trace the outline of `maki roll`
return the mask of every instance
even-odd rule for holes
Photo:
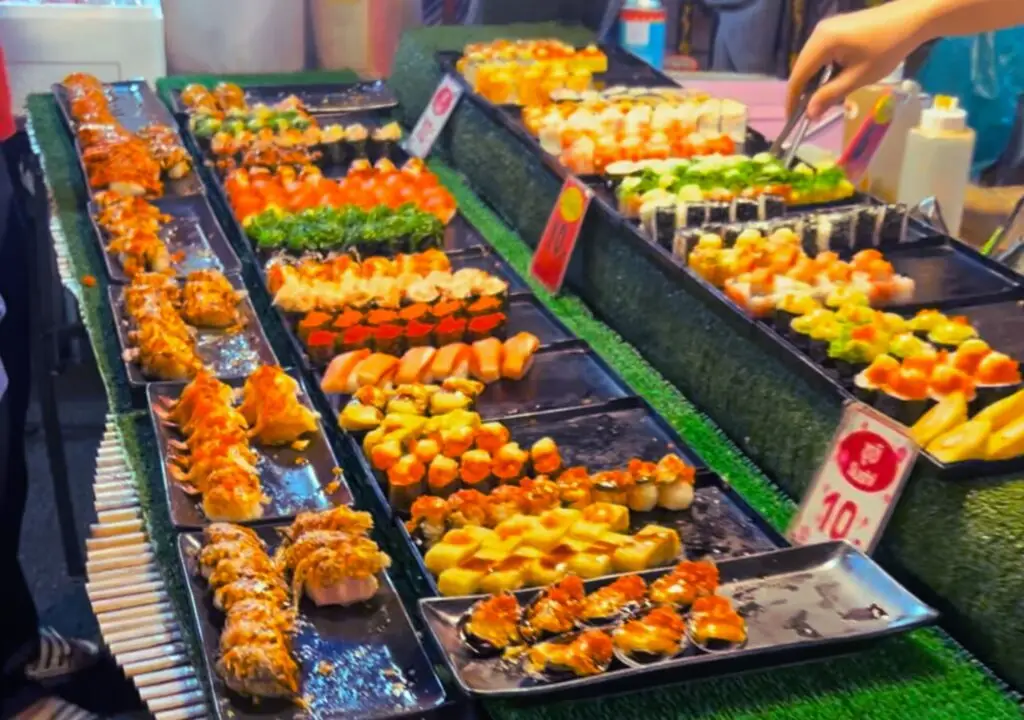
[[[685,230],[679,230],[674,237],[671,251],[674,256],[685,263],[687,262],[693,249],[696,247],[703,234],[700,230],[691,231]]]
[[[760,205],[757,200],[748,198],[738,198],[733,203],[732,215],[735,222],[750,222],[762,219],[760,216]]]
[[[345,142],[348,148],[347,157],[354,160],[365,159],[368,157],[367,144],[369,132],[365,126],[357,123],[347,127],[345,131]]]
[[[686,630],[686,622],[672,607],[662,606],[654,609],[643,616],[628,621],[614,630],[612,635],[616,651],[628,662],[644,664],[670,659],[682,652]]]
[[[474,342],[493,336],[497,336],[507,323],[507,316],[503,313],[498,312],[474,317],[468,320],[467,329],[467,337],[470,342]]]
[[[507,593],[501,593],[476,602],[459,622],[459,629],[462,640],[471,652],[480,657],[489,657],[499,655],[509,648],[523,644],[519,629],[523,611],[514,595]]]
[[[830,343],[828,349],[829,358],[839,374],[840,380],[850,382],[859,371],[876,357],[884,352],[886,345],[886,338],[880,329],[874,325],[862,325],[851,328],[848,335],[841,336]]]
[[[446,525],[449,512],[448,503],[441,497],[422,496],[413,503],[411,511],[411,519],[406,522],[406,528],[411,534],[419,530],[422,534],[428,548],[440,541],[446,531]]]
[[[391,122],[381,127],[374,129],[371,135],[372,145],[372,155],[374,159],[387,158],[391,160],[397,160],[397,151],[399,143],[402,138],[402,130],[400,125],[396,122]]]
[[[435,459],[441,455],[441,451],[439,443],[434,438],[421,438],[413,444],[412,454],[421,462],[426,466],[430,466]]]
[[[531,466],[535,475],[556,476],[562,468],[563,461],[559,450],[554,440],[549,437],[542,437],[531,446],[530,453]]]
[[[835,319],[835,315],[832,311],[821,308],[795,318],[790,323],[789,331],[786,336],[801,350],[808,352],[811,345],[811,332],[820,323]]]
[[[807,352],[811,358],[826,368],[832,367],[832,361],[828,354],[829,345],[843,335],[843,326],[831,312],[828,316],[820,316],[811,326],[808,333],[808,343]],[[817,313],[811,313],[812,317]]]
[[[853,243],[855,251],[872,247],[878,244],[879,228],[881,217],[881,210],[874,206],[865,206],[851,209],[853,229]]]
[[[351,326],[341,334],[339,351],[344,352],[365,348],[372,349],[375,347],[374,340],[374,329],[362,324]]]
[[[305,344],[311,363],[319,367],[326,366],[334,357],[338,349],[338,334],[328,330],[314,330],[308,334]]]
[[[586,596],[583,601],[579,616],[580,623],[592,627],[614,623],[643,609],[646,600],[647,586],[643,579],[636,575],[626,575],[609,584],[602,587]]]
[[[676,219],[676,227],[680,229],[689,228],[698,228],[706,224],[707,221],[708,209],[706,204],[702,202],[689,202],[678,200],[675,207]]]
[[[597,675],[606,671],[612,662],[614,651],[612,639],[607,633],[599,630],[588,630],[576,634],[539,643],[528,650],[523,661],[523,669],[529,675],[540,680],[553,681]]]
[[[707,205],[707,222],[714,224],[725,224],[731,222],[730,214],[731,204],[722,202],[714,202]]]
[[[592,507],[592,484],[586,469],[581,467],[568,468],[558,476],[557,485],[561,502],[571,509],[583,509],[585,513],[587,508]]]
[[[575,629],[583,606],[584,590],[581,578],[571,575],[541,591],[526,607],[521,620],[519,630],[524,640],[531,644],[542,640],[569,632]]]
[[[461,344],[466,337],[468,325],[468,320],[450,313],[442,319],[440,319],[434,327],[434,341],[437,346],[447,346],[457,344]]]
[[[900,244],[906,240],[909,220],[909,214],[906,205],[899,204],[887,205],[881,210],[881,217],[879,221],[879,245],[884,246]]]
[[[490,453],[479,449],[467,450],[461,455],[460,470],[460,475],[463,486],[467,489],[475,490],[479,492],[486,493],[493,489],[492,460]],[[470,438],[472,433],[470,430]]]
[[[950,365],[944,364],[936,366],[931,376],[929,389],[931,398],[939,402],[954,394],[964,396],[969,402],[975,398],[975,382],[970,376]]]
[[[416,320],[410,320],[405,326],[404,333],[406,344],[408,348],[418,348],[428,346],[432,343],[435,331],[435,325],[431,323],[427,323]]]
[[[644,461],[638,458],[633,458],[628,462],[627,471],[632,480],[627,493],[627,506],[632,510],[638,512],[649,512],[657,506],[659,494],[656,482],[657,467],[656,463]]]
[[[792,331],[792,323],[796,318],[804,316],[821,308],[821,303],[809,292],[793,292],[785,294],[776,302],[773,320],[775,329],[785,337],[790,338]]]
[[[966,341],[978,338],[978,333],[970,324],[965,317],[949,318],[934,325],[928,332],[927,337],[928,341],[940,349],[954,351]]]
[[[499,484],[513,484],[523,476],[525,467],[530,458],[530,454],[526,451],[521,449],[517,443],[506,443],[493,456],[491,471]]]
[[[981,359],[974,376],[979,402],[985,406],[1012,395],[1021,389],[1021,376],[1019,363],[1003,353],[997,352],[990,352]]]
[[[592,493],[594,501],[627,507],[629,491],[632,484],[632,477],[623,471],[612,470],[595,473],[591,479],[593,488]]]
[[[912,332],[905,332],[894,336],[889,340],[888,353],[899,360],[926,355],[931,355],[935,353],[935,349],[928,343]]]
[[[695,469],[677,455],[671,453],[664,456],[658,463],[656,467],[655,480],[658,490],[658,506],[668,510],[683,510],[689,508],[693,501],[695,477]]]
[[[458,426],[441,429],[440,436],[442,454],[453,459],[462,458],[466,452],[472,448],[473,440],[473,428],[466,426]],[[484,476],[479,472],[471,476],[479,482],[465,486],[480,491],[482,488],[475,486],[482,483],[481,478],[488,479],[490,475]],[[482,465],[483,457],[475,456],[471,461],[477,461]],[[462,474],[460,469],[460,476],[465,484],[466,476]],[[482,472],[482,467],[474,469]]]
[[[758,197],[758,220],[770,220],[783,217],[786,211],[786,206],[785,199],[777,195],[767,194],[763,194]]]
[[[710,651],[736,649],[746,643],[747,637],[746,622],[736,611],[728,598],[716,595],[710,595],[696,599],[690,610],[688,628],[689,636],[699,648]]]
[[[946,316],[937,310],[931,309],[924,309],[916,313],[914,317],[910,319],[908,324],[909,330],[915,333],[923,339],[927,338],[929,333],[936,327],[941,324],[947,322]]]
[[[955,367],[973,377],[976,373],[981,361],[993,351],[988,344],[980,339],[974,339],[963,342],[950,357],[950,363]]]
[[[489,453],[494,454],[502,447],[508,443],[510,439],[510,432],[504,425],[498,422],[488,422],[480,425],[476,430],[475,441],[476,447]]]
[[[386,472],[396,465],[403,456],[404,452],[400,441],[396,439],[386,439],[374,445],[369,453],[369,458],[371,466],[375,470],[382,472]]]
[[[425,490],[424,481],[426,469],[422,462],[411,453],[403,456],[387,470],[388,486],[388,499],[391,506],[397,513],[408,513],[416,499],[423,495]]]
[[[715,594],[719,584],[719,574],[717,566],[707,561],[683,561],[667,574],[660,577],[651,583],[648,595],[651,601],[656,604],[684,609],[689,607],[699,598]]]
[[[672,205],[662,205],[656,209],[654,218],[652,238],[667,251],[671,252],[674,238],[677,229],[676,210]]]
[[[321,163],[325,171],[332,166],[344,166],[351,158],[347,141],[346,127],[336,124],[321,128],[319,132],[319,140],[318,149],[321,154]]]
[[[318,311],[314,311],[309,313],[298,323],[296,328],[298,336],[303,343],[307,343],[309,335],[313,332],[319,330],[325,330],[330,327],[334,319],[330,314]]]
[[[876,407],[904,425],[911,426],[923,415],[930,405],[929,394],[929,376],[920,370],[904,366],[890,377],[888,383],[881,388],[876,399]]]
[[[880,354],[873,359],[870,365],[859,373],[853,378],[854,394],[861,401],[873,405],[878,392],[889,383],[890,378],[899,371],[901,366],[899,360],[887,354]]]
[[[406,349],[404,333],[404,328],[397,324],[389,323],[377,326],[373,330],[373,340],[375,348],[378,352],[397,356],[401,356]]]

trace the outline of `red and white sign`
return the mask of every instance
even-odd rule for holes
[[[464,92],[462,85],[449,75],[445,75],[435,92],[430,102],[422,114],[413,130],[406,145],[406,150],[412,155],[419,158],[426,158],[430,153],[432,148],[462,96]]]
[[[818,471],[789,529],[790,540],[801,545],[843,539],[862,551],[870,553],[878,542],[919,452],[918,446],[907,434],[906,428],[871,408],[860,403],[851,402],[847,405],[824,462]]]
[[[551,293],[558,293],[562,286],[579,234],[593,195],[591,189],[570,175],[566,180],[555,204],[532,260],[530,270],[531,274]]]

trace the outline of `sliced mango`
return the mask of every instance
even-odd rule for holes
[[[986,457],[990,460],[999,460],[1013,458],[1024,454],[1024,416],[1021,416],[1006,425],[996,432],[992,433],[988,440]]]
[[[952,393],[926,412],[911,429],[910,435],[920,447],[925,447],[935,439],[967,421],[968,404],[963,393]]]
[[[976,459],[985,459],[987,451],[987,442],[991,432],[991,424],[984,420],[972,420],[952,429],[941,435],[927,445],[927,451],[940,461],[946,463],[953,463]]]
[[[1024,391],[1020,391],[1012,395],[992,404],[977,414],[974,419],[988,421],[994,430],[998,430],[1018,419],[1024,417]]]

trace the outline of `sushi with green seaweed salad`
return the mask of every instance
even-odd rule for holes
[[[948,319],[933,326],[927,334],[928,341],[940,349],[955,350],[966,341],[979,338],[977,330],[970,325],[965,318]]]
[[[791,337],[792,322],[797,318],[822,308],[822,304],[809,292],[793,292],[782,295],[776,303],[774,317],[775,328],[786,337]]]
[[[872,362],[879,355],[884,354],[887,339],[883,332],[875,326],[869,324],[852,327],[828,344],[827,354],[829,359],[838,372],[841,380],[852,381],[853,377],[865,366]]]
[[[812,340],[812,333],[817,326],[825,324],[838,324],[835,318],[835,313],[822,307],[795,318],[791,321],[789,337],[791,341],[804,351],[809,351]]]

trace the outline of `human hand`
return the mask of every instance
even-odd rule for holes
[[[817,25],[794,65],[788,84],[787,108],[790,115],[794,112],[805,86],[817,72],[830,63],[836,63],[842,70],[814,93],[808,106],[808,116],[813,120],[819,119],[828,108],[838,103],[852,91],[882,79],[894,70],[904,58],[926,39],[923,35],[924,21],[920,6],[906,0],[895,1],[873,8],[827,18]]]

